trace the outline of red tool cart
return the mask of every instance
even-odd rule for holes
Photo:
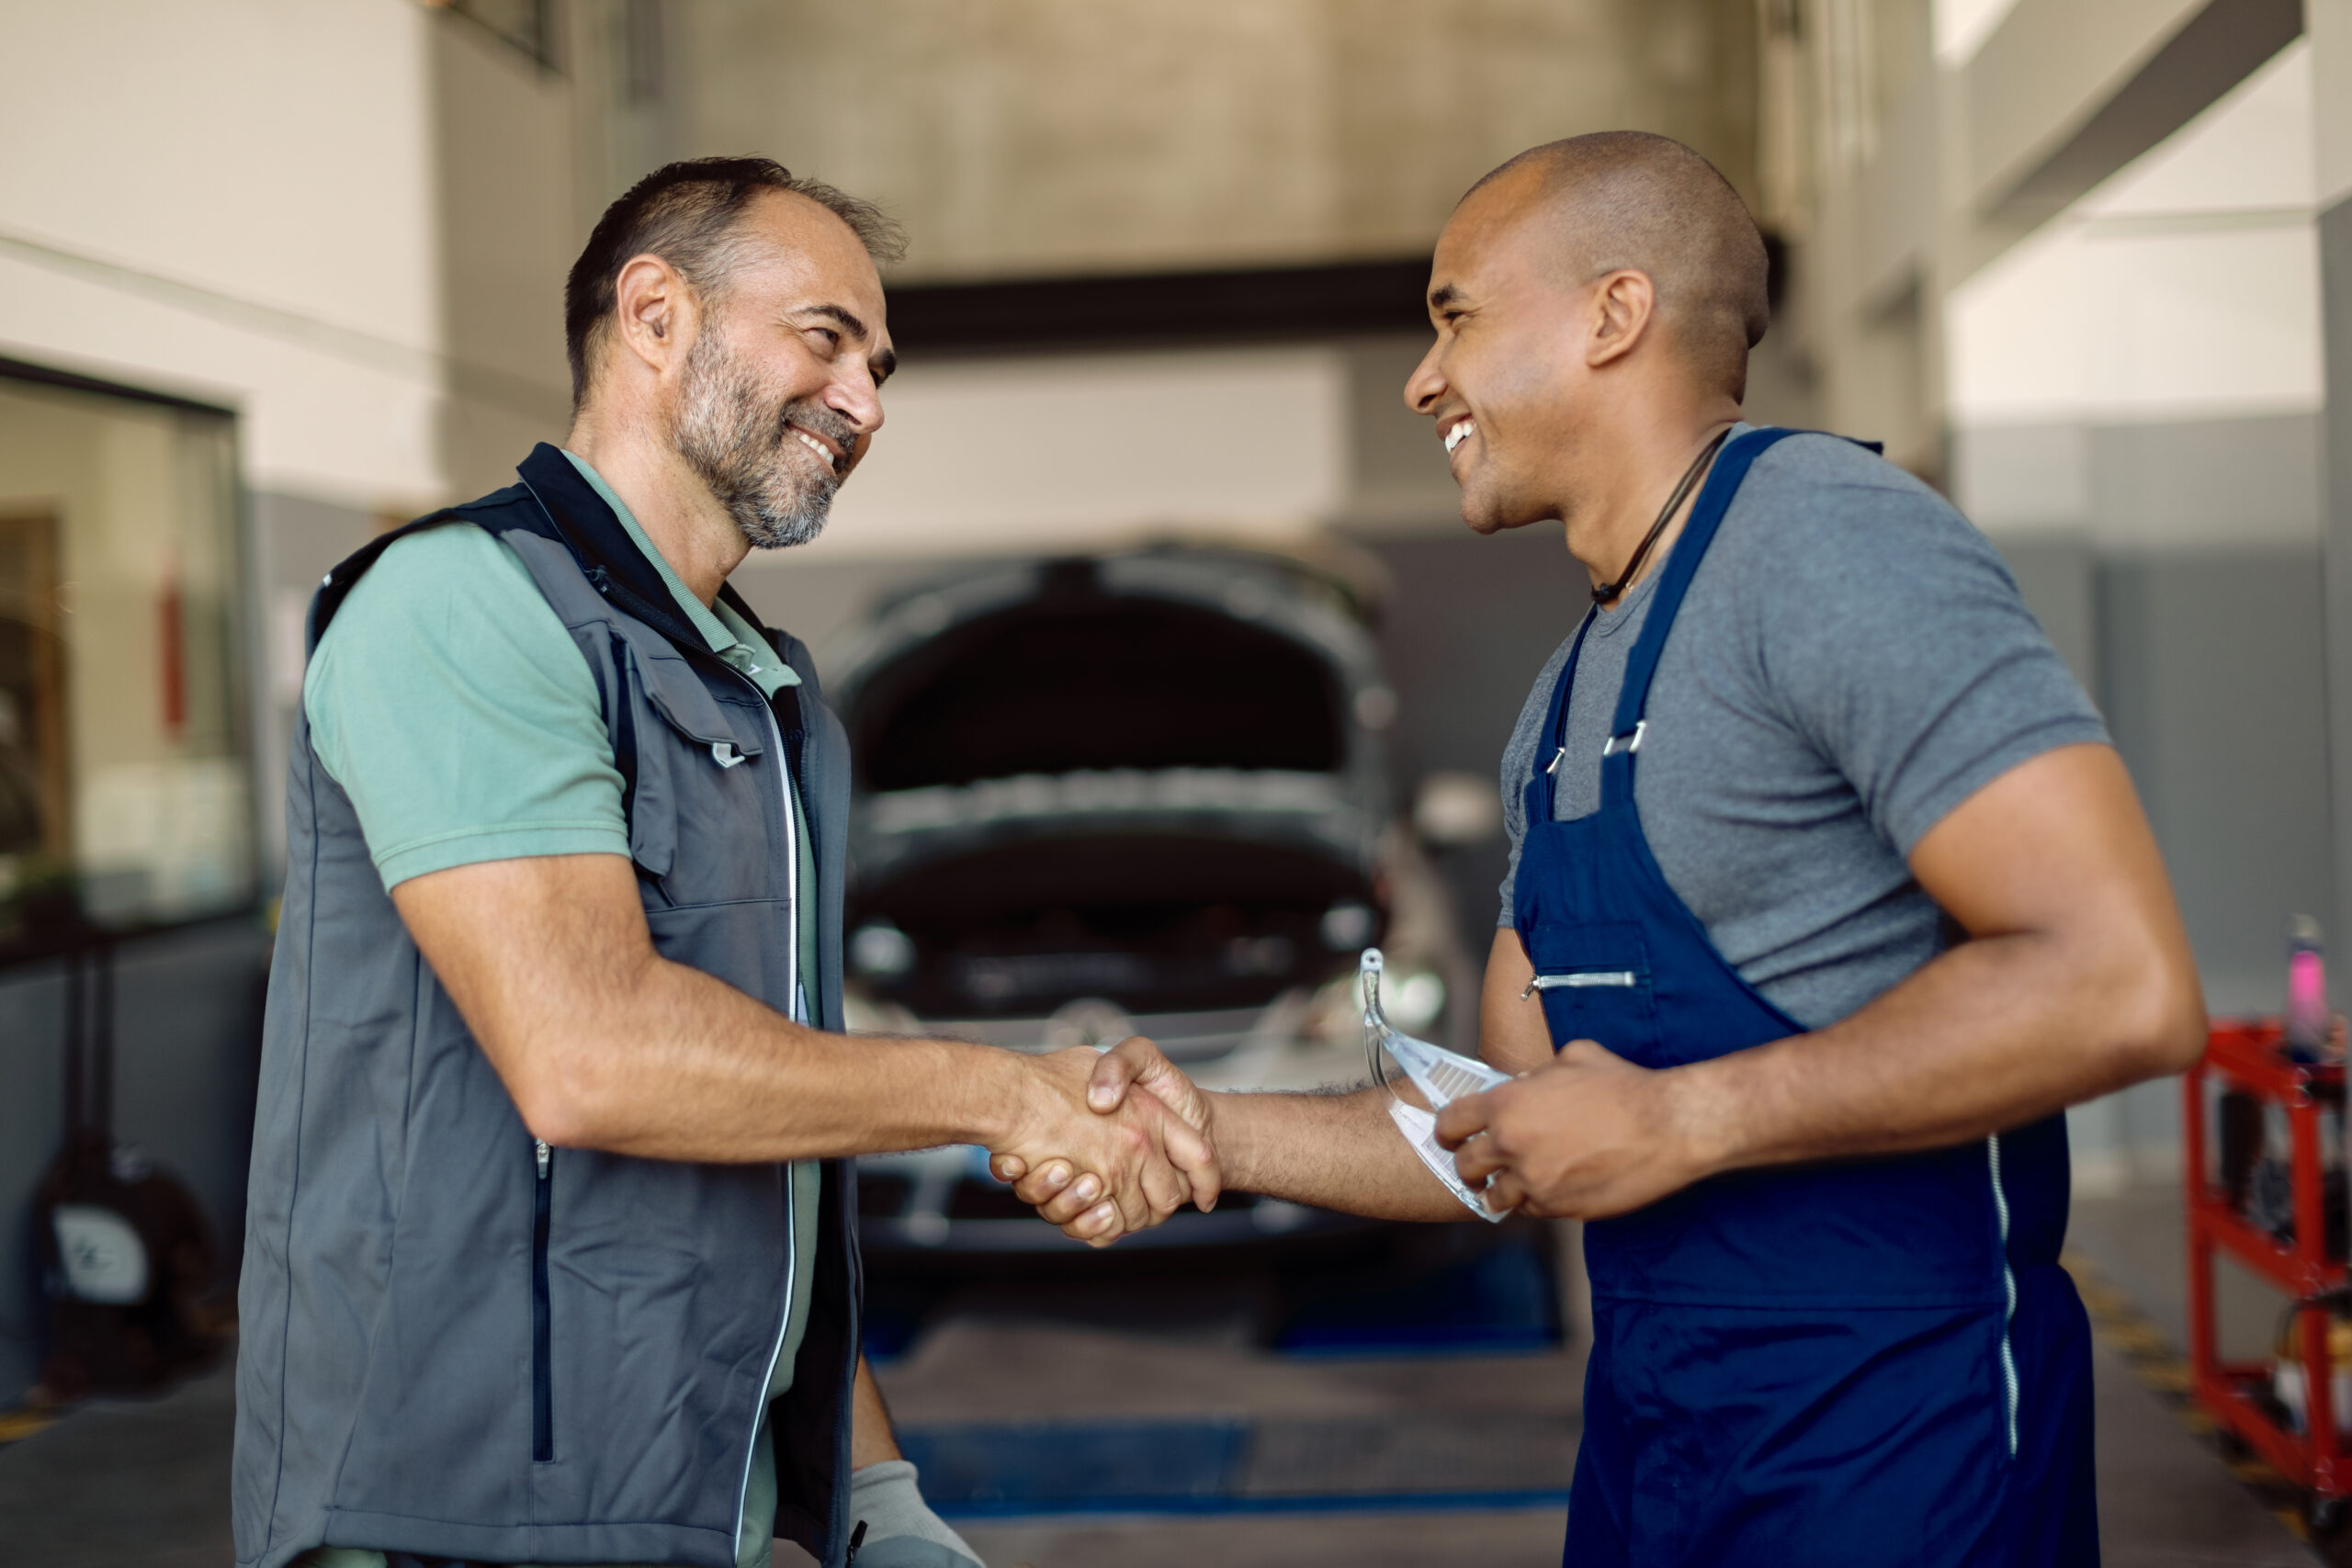
[[[2323,1149],[2323,1106],[2342,1106],[2346,1072],[2340,1061],[2299,1066],[2281,1053],[2282,1029],[2277,1021],[2215,1021],[2205,1055],[2184,1079],[2188,1290],[2188,1353],[2194,1397],[2223,1430],[2310,1495],[2314,1533],[2338,1534],[2346,1518],[2345,1498],[2352,1493],[2352,1457],[2337,1427],[2329,1334],[2347,1280],[2346,1258],[2329,1249],[2325,1172],[2333,1158]],[[2270,1363],[2228,1363],[2217,1355],[2214,1303],[2214,1253],[2219,1248],[2256,1275],[2309,1307],[2295,1314],[2293,1328],[2302,1371],[2305,1413],[2300,1432],[2273,1393]],[[2214,1141],[2214,1107],[2207,1088],[2209,1079],[2284,1111],[2290,1137],[2287,1173],[2291,1198],[2292,1238],[2286,1241],[2245,1217],[2243,1190],[2234,1201],[2208,1150]]]

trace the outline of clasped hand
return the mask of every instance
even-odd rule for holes
[[[1168,1067],[1166,1078],[1134,1077],[1135,1092],[1125,1092],[1131,1075],[1099,1072],[1104,1055],[1080,1046],[1033,1058],[1042,1091],[1019,1126],[992,1154],[991,1169],[1067,1234],[1098,1247],[1162,1222],[1189,1200],[1204,1211],[1215,1208],[1223,1179],[1204,1116],[1192,1120],[1181,1112],[1196,1107],[1182,1102],[1173,1109],[1159,1091],[1198,1101],[1188,1081]],[[1132,1041],[1163,1065],[1165,1060],[1146,1040]]]
[[[1563,1046],[1550,1063],[1489,1090],[1450,1102],[1437,1116],[1436,1134],[1441,1145],[1455,1152],[1457,1170],[1465,1183],[1484,1190],[1488,1207],[1551,1217],[1594,1219],[1627,1213],[1670,1194],[1708,1174],[1677,1073],[1640,1067],[1587,1039]]]
[[[1709,1156],[1687,1074],[1644,1068],[1588,1040],[1573,1041],[1546,1064],[1493,1089],[1451,1102],[1438,1116],[1438,1138],[1454,1156],[1463,1180],[1485,1190],[1489,1207],[1549,1217],[1601,1218],[1638,1209],[1711,1174],[1718,1163]],[[1085,1106],[1105,1118],[1140,1105],[1152,1125],[1191,1151],[1190,1132],[1204,1148],[1213,1145],[1212,1102],[1148,1040],[1136,1037],[1101,1055],[1082,1051],[1066,1055],[1091,1060]],[[991,1166],[1022,1200],[1074,1237],[1102,1247],[1136,1226],[1121,1205],[1100,1199],[1104,1187],[1085,1163],[1058,1149],[1043,1162],[1007,1152]],[[1154,1207],[1154,1224],[1176,1204]]]

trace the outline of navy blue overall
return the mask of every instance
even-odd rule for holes
[[[1596,1322],[1564,1560],[1574,1568],[1637,1565],[2084,1564],[2097,1562],[2087,1320],[2057,1257],[2066,1220],[2069,1172],[2064,1118],[2055,1117],[1979,1142],[1917,1155],[1728,1173],[1584,1231]],[[1534,966],[1554,1044],[1589,1038],[1641,1066],[1667,1069],[1804,1032],[1739,976],[1662,876],[1634,807],[1634,774],[1651,680],[1691,578],[1751,463],[1788,430],[1758,430],[1725,446],[1668,562],[1627,669],[1601,767],[1601,805],[1588,818],[1554,821],[1553,787],[1584,629],[1558,681],[1527,797],[1514,922]]]

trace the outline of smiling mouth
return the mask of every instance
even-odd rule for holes
[[[797,424],[787,424],[786,428],[792,435],[823,460],[829,468],[838,472],[846,453],[838,453],[820,437]]]
[[[1455,423],[1446,433],[1443,439],[1446,453],[1450,458],[1463,442],[1476,430],[1474,420],[1466,416]]]

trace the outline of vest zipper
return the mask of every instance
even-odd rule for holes
[[[1581,971],[1532,976],[1521,995],[1521,1000],[1531,997],[1540,990],[1546,991],[1556,988],[1576,988],[1597,987],[1631,988],[1637,985],[1637,976],[1633,971]]]
[[[1995,1134],[1986,1140],[1988,1161],[2001,1249],[2001,1262],[2006,1301],[1998,1353],[2006,1401],[2005,1409],[2007,1452],[2013,1460],[2018,1452],[2018,1426],[2020,1388],[2009,1330],[2017,1304],[2017,1286],[2007,1251],[2010,1224],[2008,1208],[2001,1178],[2000,1135]]]
[[[741,677],[757,694],[770,730],[784,820],[787,896],[786,922],[786,1004],[796,1012],[806,1014],[798,960],[798,864],[797,816],[793,799],[790,768],[782,731],[765,693],[747,676]],[[740,1480],[733,1533],[738,1562],[741,1558],[751,1467],[757,1456],[757,1438],[768,1404],[768,1392],[788,1331],[792,1284],[797,1272],[797,1231],[792,1178],[788,1165],[784,1174],[786,1267],[783,1281],[784,1304],[774,1342],[758,1390]],[[804,1016],[794,1021],[808,1022]]]
[[[537,1177],[535,1185],[532,1269],[532,1456],[535,1462],[553,1460],[551,1393],[551,1340],[548,1277],[548,1251],[550,1224],[552,1150],[546,1142],[534,1139]]]

